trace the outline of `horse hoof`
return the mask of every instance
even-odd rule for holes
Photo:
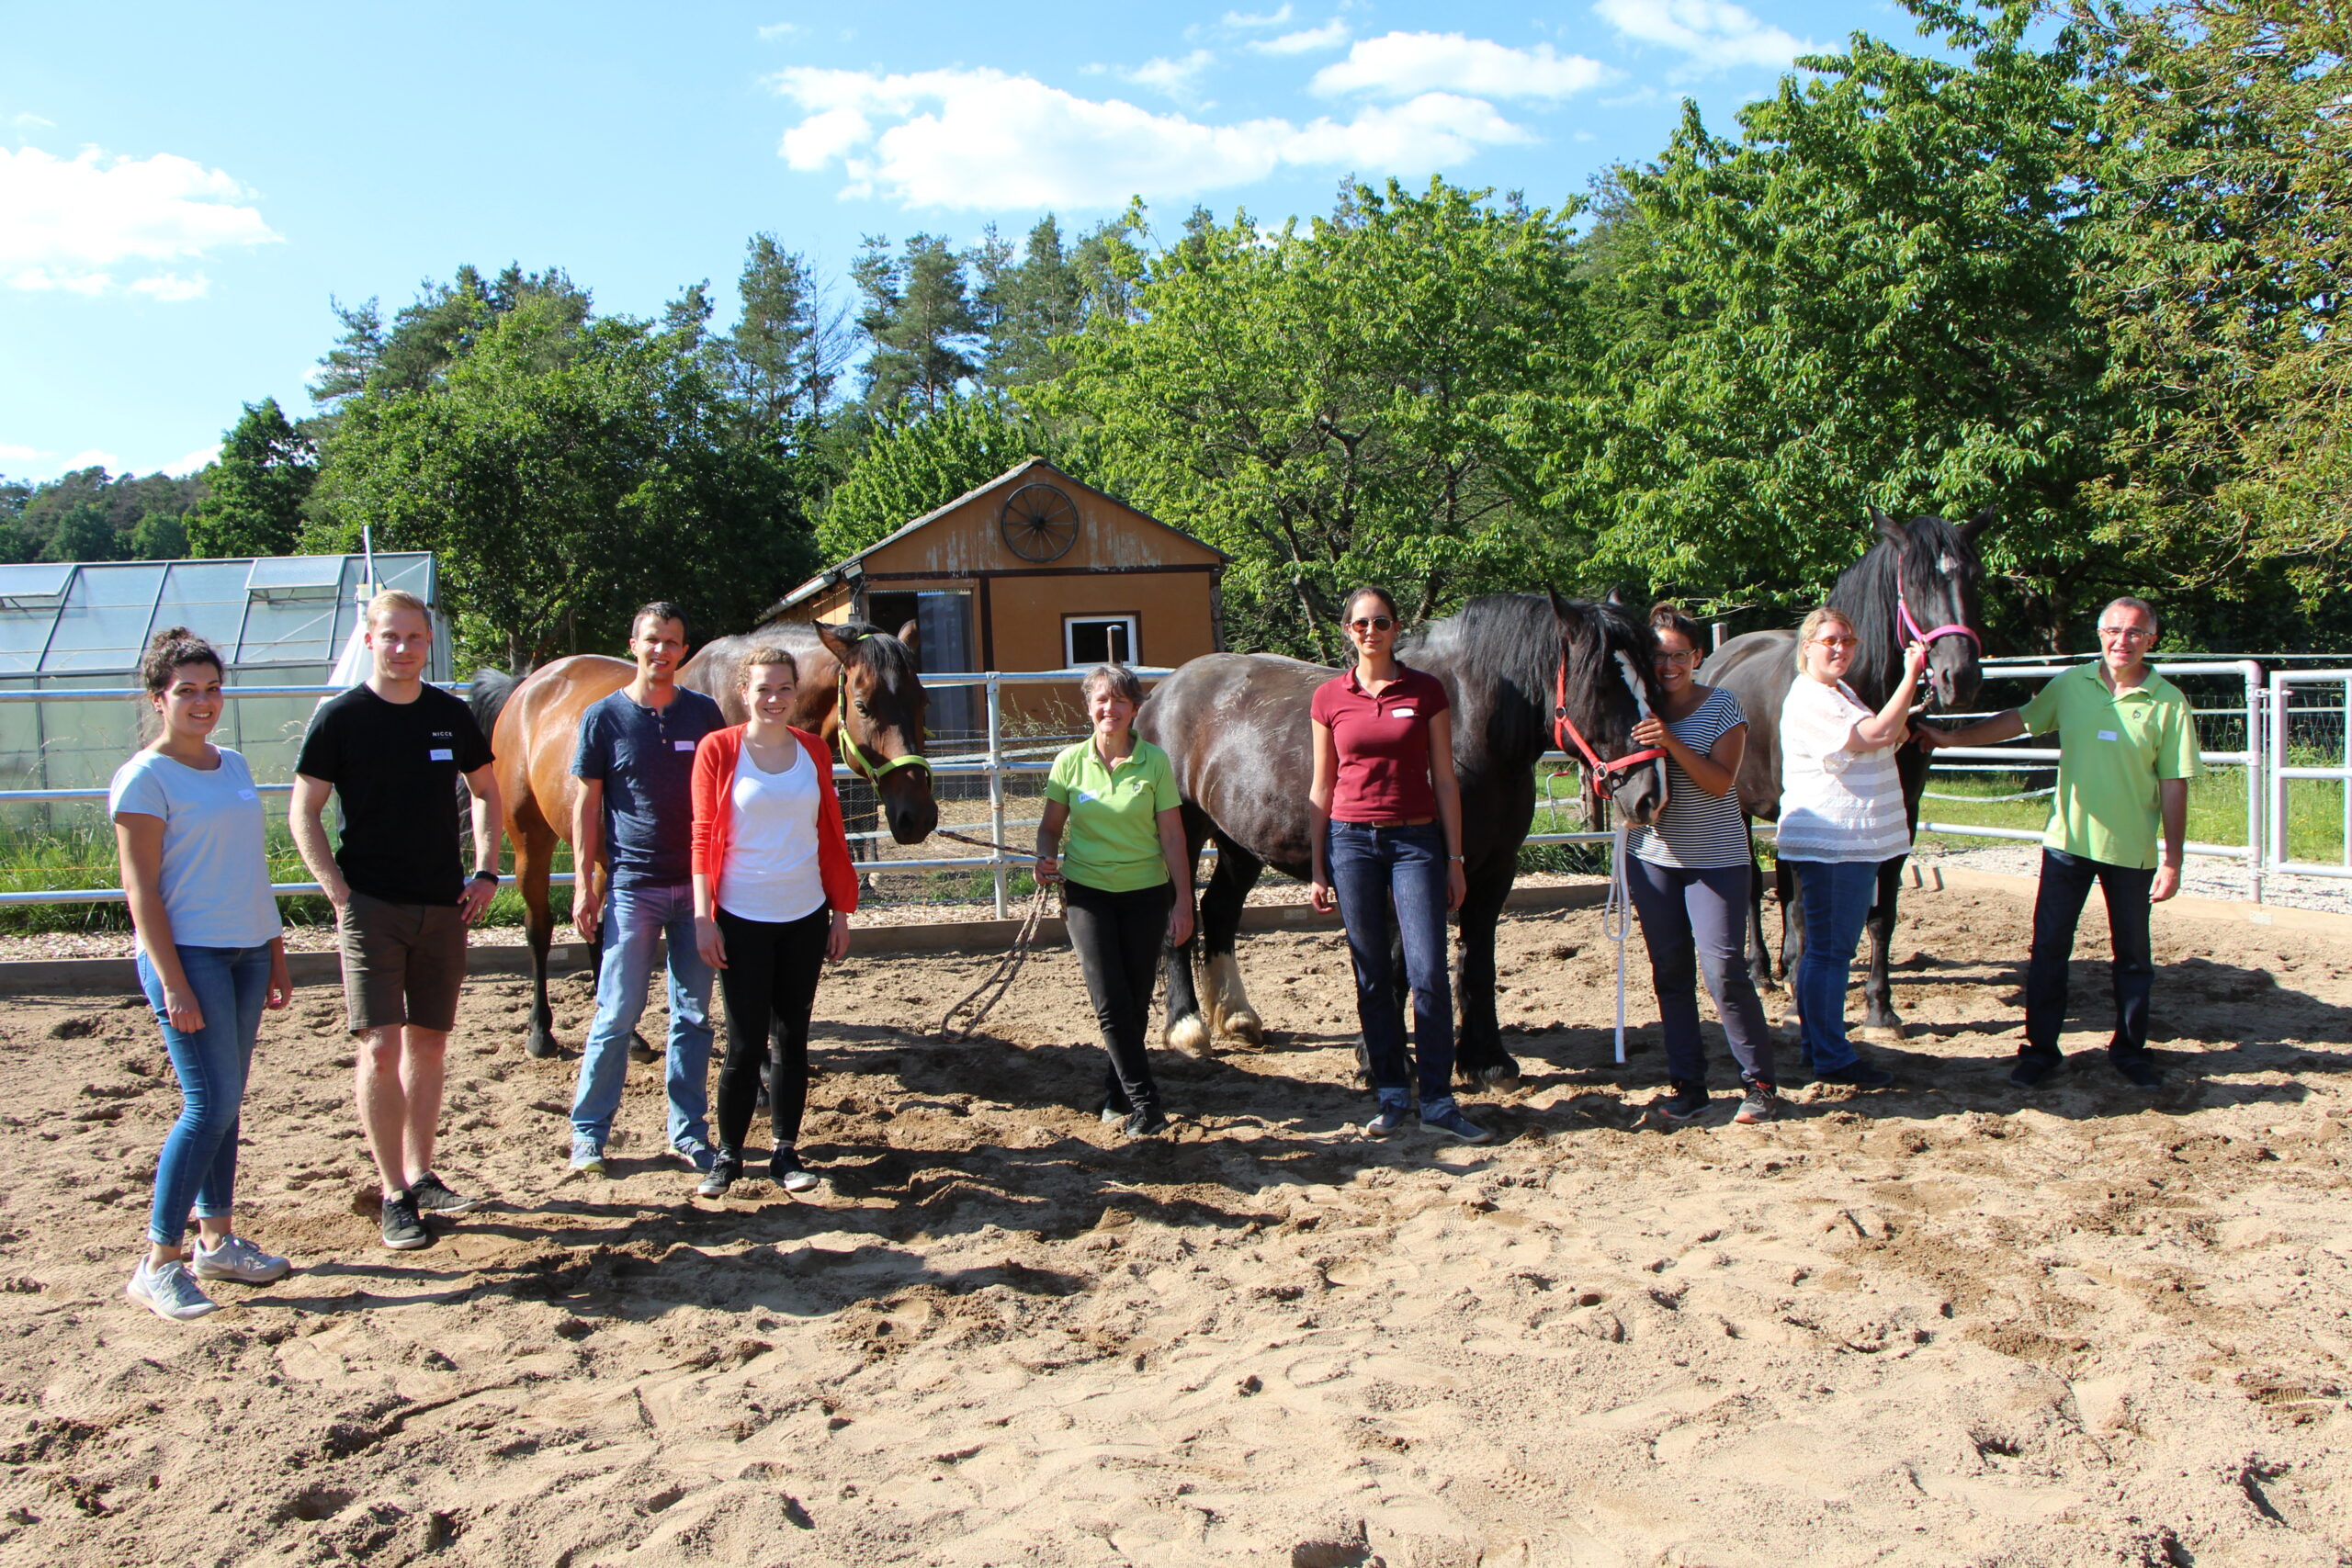
[[[1213,1055],[1209,1030],[1202,1018],[1195,1012],[1169,1022],[1166,1032],[1166,1041],[1170,1048],[1201,1060],[1210,1059]]]
[[[631,1061],[642,1065],[653,1064],[662,1060],[662,1054],[640,1039],[633,1039],[628,1053]]]
[[[1879,1044],[1900,1044],[1905,1037],[1902,1025],[1865,1024],[1857,1027],[1851,1032],[1855,1037],[1866,1043]]]
[[[526,1049],[527,1056],[537,1059],[553,1058],[558,1053],[557,1042],[551,1034],[535,1032],[526,1037]]]
[[[1476,1076],[1476,1082],[1488,1089],[1498,1091],[1508,1091],[1519,1088],[1522,1077],[1515,1064],[1498,1064],[1480,1070]]]
[[[1246,1042],[1252,1049],[1263,1049],[1265,1032],[1262,1021],[1253,1010],[1245,1008],[1219,1018],[1218,1033],[1224,1038]]]

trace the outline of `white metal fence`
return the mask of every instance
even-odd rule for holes
[[[2222,683],[2224,693],[2198,706],[2201,758],[2208,766],[2244,770],[2247,829],[2243,843],[2189,843],[2188,852],[2245,865],[2258,901],[2267,872],[2352,877],[2352,764],[2346,760],[2344,716],[2352,709],[2352,670],[2304,670],[2272,673],[2248,660],[2159,663],[2154,668],[2177,682]],[[985,729],[976,747],[944,741],[933,754],[933,793],[942,798],[943,824],[999,847],[968,855],[900,854],[882,827],[853,831],[865,872],[877,874],[958,872],[986,876],[999,915],[1007,913],[1012,878],[1034,859],[1007,836],[1035,828],[1035,807],[1053,755],[1073,733],[1009,734],[1005,699],[1008,688],[1053,685],[1075,689],[1084,671],[926,673],[928,689],[978,688],[984,693]],[[2288,853],[2289,785],[2309,781],[2334,782],[2345,795],[2345,857],[2342,865],[2292,859]],[[1934,772],[1942,774],[2030,772],[2056,766],[2056,750],[2009,743],[1996,747],[1939,750]],[[0,892],[0,905],[120,902],[124,896],[119,886]],[[1563,753],[1547,753],[1544,807],[1562,816],[1577,808],[1579,776]],[[141,694],[130,689],[54,689],[0,693],[0,703],[130,702]],[[2007,828],[1925,818],[1922,833],[2038,842],[2041,829]],[[0,790],[0,804],[103,800],[104,788]],[[1986,664],[1987,684],[2046,681],[2072,666]],[[845,811],[854,818],[874,806],[869,785],[836,766]],[[334,687],[258,686],[229,689],[229,697],[319,697],[334,694]],[[1531,833],[1530,844],[1609,844],[1607,830]],[[2005,801],[2046,795],[2047,787],[2005,796],[1958,796],[1935,792],[1929,800]],[[280,896],[318,893],[316,882],[274,884]],[[260,784],[265,794],[287,795],[291,780]],[[1136,671],[1149,684],[1170,671],[1152,668]],[[979,808],[955,818],[959,803]]]

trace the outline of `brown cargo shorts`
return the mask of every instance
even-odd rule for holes
[[[401,1024],[445,1032],[453,1029],[466,966],[466,930],[460,907],[403,904],[379,900],[353,890],[338,924],[348,1026],[353,1034]]]

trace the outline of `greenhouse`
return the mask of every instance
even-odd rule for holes
[[[0,791],[100,790],[139,740],[145,705],[133,698],[60,699],[44,694],[74,690],[135,688],[141,651],[153,631],[182,624],[211,642],[224,655],[227,687],[318,687],[327,684],[358,626],[364,601],[377,589],[403,589],[437,606],[435,558],[425,552],[376,555],[358,555],[0,566]],[[215,739],[245,754],[258,781],[288,784],[303,729],[320,697],[314,694],[245,697],[228,704]],[[452,661],[446,622],[438,614],[428,680],[450,681]],[[18,800],[10,815],[45,817],[61,803]]]

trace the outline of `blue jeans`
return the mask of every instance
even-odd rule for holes
[[[600,957],[596,1011],[583,1051],[571,1114],[574,1136],[604,1148],[622,1096],[629,1043],[645,1009],[658,941],[666,936],[670,1023],[667,1054],[668,1138],[673,1148],[709,1144],[707,1085],[713,1036],[708,1018],[713,976],[696,946],[691,885],[610,888],[599,937]]]
[[[1440,826],[1382,828],[1332,821],[1328,840],[1328,862],[1345,930],[1356,982],[1358,1010],[1368,1066],[1380,1103],[1392,1108],[1408,1105],[1416,1076],[1420,1107],[1427,1115],[1451,1103],[1454,1044],[1447,936],[1447,856]],[[1403,1013],[1391,959],[1391,931],[1401,933],[1404,962],[1412,1001],[1417,1063],[1408,1060]]]
[[[204,1021],[194,1034],[181,1032],[169,1022],[162,982],[142,947],[135,961],[141,989],[159,1019],[165,1044],[184,1095],[183,1111],[168,1134],[159,1158],[149,1235],[152,1243],[175,1247],[181,1245],[191,1212],[203,1218],[224,1219],[232,1214],[242,1102],[267,990],[271,961],[268,943],[247,948],[176,947],[187,982]]]
[[[1829,862],[1792,861],[1798,880],[1804,943],[1794,987],[1802,1023],[1801,1048],[1805,1066],[1815,1074],[1840,1069],[1854,1063],[1860,1055],[1849,1040],[1844,1015],[1853,954],[1875,898],[1880,862]]]

